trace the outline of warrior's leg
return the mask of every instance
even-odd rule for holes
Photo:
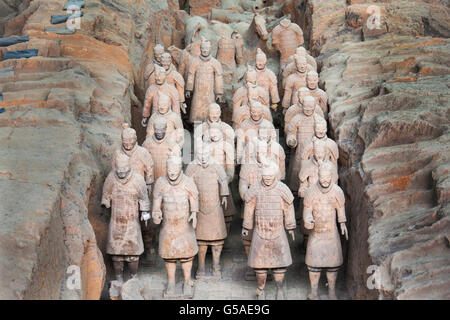
[[[311,287],[311,292],[308,296],[309,301],[310,300],[319,300],[320,298],[318,294],[318,286],[321,272],[321,268],[316,268],[308,267]]]
[[[166,290],[166,294],[171,294],[172,296],[175,292],[175,282],[176,264],[176,260],[165,260],[165,266],[167,271],[168,279],[168,284]]]
[[[284,300],[286,299],[285,292],[284,283],[284,279],[286,271],[286,268],[277,268],[279,269],[274,269],[273,272],[274,279],[276,283],[277,288],[276,299],[279,300]]]
[[[256,292],[258,301],[259,300],[265,300],[265,294],[264,290],[266,282],[267,276],[267,269],[255,269],[256,274],[257,284],[258,286]]]
[[[135,278],[137,275],[138,270],[139,260],[135,261],[132,261],[128,262],[129,271],[130,271],[131,278]]]
[[[113,259],[113,265],[115,273],[116,280],[120,282],[123,282],[123,278],[124,262],[122,261],[114,261]]]
[[[184,276],[183,293],[184,296],[190,296],[190,298],[193,294],[193,288],[194,284],[192,280],[191,279],[191,273],[193,261],[193,257],[190,258],[181,260],[181,266],[183,273]]]
[[[248,259],[251,243],[252,240],[253,230],[249,230],[248,232],[248,236],[244,237],[242,237],[244,248]],[[252,268],[248,267],[247,268],[245,275],[245,280],[251,281],[255,279],[255,272]]]
[[[213,274],[216,276],[220,276],[221,274],[220,258],[222,249],[223,248],[223,244],[221,245],[216,245],[212,246],[213,265]]]
[[[337,272],[338,268],[330,268],[326,270],[328,271],[327,272],[328,290],[328,294],[329,300],[337,300],[336,291],[335,289],[336,287]]]
[[[203,244],[198,243],[198,267],[196,275],[196,277],[200,277],[205,275],[205,260],[208,246],[206,244],[202,243]]]
[[[157,229],[156,225],[151,221],[153,220],[151,220],[147,221],[147,225],[145,225],[145,223],[141,221],[141,225],[142,235],[144,246],[144,254],[143,261],[142,261],[144,265],[150,265],[152,264],[152,260],[151,258],[154,251],[153,244],[154,246],[154,237]]]

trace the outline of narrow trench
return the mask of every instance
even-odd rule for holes
[[[257,281],[245,281],[244,276],[247,260],[240,235],[242,224],[241,213],[243,208],[238,191],[238,168],[236,168],[235,177],[232,184],[233,194],[236,211],[232,222],[231,231],[226,240],[221,258],[222,272],[222,280],[215,283],[201,281],[197,281],[194,299],[253,299]],[[290,244],[293,263],[288,269],[285,282],[287,287],[287,299],[305,299],[310,289],[308,273],[304,260],[305,250],[303,246],[303,236],[296,228],[295,241],[290,240]],[[161,295],[166,285],[167,276],[163,260],[158,256],[156,243],[151,266],[140,264],[139,275],[146,285],[144,299],[162,299]],[[308,16],[307,1],[305,0],[297,7],[298,13],[291,19],[303,29],[305,41],[304,45],[307,50],[310,37],[310,20]],[[340,268],[336,287],[338,298],[343,300],[350,299],[346,286],[347,245],[343,239],[342,244],[344,259],[344,265]],[[142,107],[132,103],[131,117],[133,126],[137,132],[139,145],[145,140],[146,132],[141,125],[142,113]],[[327,299],[327,287],[325,271],[320,278],[319,293],[322,299]],[[289,165],[289,152],[296,152],[286,146],[283,130],[279,130],[281,134],[279,142],[286,151],[286,169]],[[268,281],[266,288],[266,299],[275,299],[275,285],[273,281]],[[142,105],[144,98],[144,87],[135,85],[135,92]],[[182,277],[182,271],[178,263],[176,278],[177,285],[181,287]],[[206,260],[207,268],[211,266],[211,254],[209,249]],[[197,260],[195,257],[192,272],[193,278],[197,268]],[[188,0],[179,7],[189,9]],[[330,124],[328,119],[328,136],[332,139]],[[184,120],[185,129],[192,129]],[[346,208],[352,208],[351,204],[347,203]],[[296,211],[300,209],[296,200]],[[318,72],[320,77],[320,67],[318,63]],[[347,220],[350,212],[346,212]],[[282,94],[280,90],[280,97],[282,100]],[[347,194],[346,201],[350,199]],[[145,69],[145,64],[140,66]]]

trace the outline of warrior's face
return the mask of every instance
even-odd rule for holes
[[[167,166],[167,175],[170,181],[176,181],[179,177],[182,171],[182,164],[180,160],[180,162],[176,162],[168,161]]]
[[[306,116],[310,116],[314,113],[315,107],[315,101],[307,100],[303,102],[303,112]]]
[[[255,65],[258,70],[261,70],[265,68],[266,64],[266,60],[263,56],[259,55],[257,55],[256,58]]]
[[[117,176],[119,179],[123,179],[126,178],[131,170],[131,168],[129,164],[129,162],[125,163],[121,163],[117,164],[116,172]]]
[[[163,56],[162,54],[161,63],[162,67],[167,71],[168,71],[172,63],[170,54],[164,54]]]
[[[210,109],[209,112],[209,120],[212,122],[217,122],[219,121],[221,116],[221,112],[220,109]]]
[[[254,121],[258,121],[261,119],[262,115],[262,106],[258,104],[252,104],[250,107],[250,111],[251,117]]]
[[[202,56],[204,57],[208,57],[210,54],[211,44],[208,42],[202,42],[200,47],[201,53]]]
[[[161,47],[155,47],[154,52],[154,59],[159,63],[161,63],[161,58],[164,52],[164,49]]]
[[[165,114],[169,111],[170,107],[170,100],[168,99],[160,99],[159,102],[158,109],[159,113],[164,115]]]
[[[167,128],[167,124],[159,124],[155,123],[154,126],[154,135],[157,140],[161,140],[165,137]]]
[[[314,90],[318,87],[318,80],[319,82],[318,76],[314,75],[308,75],[307,78],[307,85],[309,89]]]
[[[209,163],[210,155],[210,150],[206,143],[200,148],[200,149],[197,154],[197,158],[200,162],[202,165],[206,165]]]
[[[164,69],[162,67],[155,72],[155,80],[156,84],[161,85],[165,82],[166,78],[166,73]]]
[[[270,173],[267,173],[263,174],[262,178],[265,185],[268,186],[272,185],[275,180],[275,173],[274,175],[271,171]]]
[[[316,161],[320,162],[319,163],[324,161],[325,160],[326,152],[325,148],[321,145],[315,145],[313,149],[313,155]]]
[[[295,60],[296,64],[297,72],[304,73],[307,71],[307,63],[305,58],[303,57],[299,57]]]
[[[136,143],[136,138],[123,138],[122,141],[122,145],[124,149],[128,151],[131,150],[132,150]]]
[[[315,133],[316,137],[321,138],[325,137],[327,132],[327,128],[326,123],[324,124],[317,124],[315,127]]]
[[[331,172],[328,170],[319,170],[319,181],[320,185],[324,188],[328,188],[331,184],[332,180]]]

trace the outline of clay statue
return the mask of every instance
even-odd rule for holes
[[[233,103],[233,120],[236,116],[236,114],[240,107],[244,105],[248,105],[251,98],[259,102],[268,107],[269,107],[270,103],[270,99],[269,92],[262,87],[257,85],[257,80],[258,74],[253,67],[247,65],[247,69],[244,75],[244,85],[236,90],[234,94],[232,99]]]
[[[276,298],[278,300],[286,298],[283,283],[284,277],[288,266],[292,265],[292,259],[289,245],[285,230],[288,231],[293,240],[295,240],[294,230],[296,225],[293,202],[294,198],[288,187],[277,179],[278,171],[278,166],[272,162],[263,166],[261,181],[251,186],[244,196],[245,201],[244,216],[242,234],[243,238],[249,234],[249,230],[253,230],[253,234],[248,259],[248,266],[255,270],[258,286],[256,292],[258,299],[265,300],[265,295],[264,291],[267,277],[268,269],[272,270],[277,289]]]
[[[210,127],[213,123],[217,123],[220,127],[222,131],[224,140],[228,143],[234,146],[235,135],[234,131],[231,126],[221,120],[221,109],[219,105],[215,103],[213,103],[208,106],[208,118],[195,128],[194,133],[194,137],[195,145],[197,145],[203,141],[203,135],[208,131]]]
[[[207,40],[203,40],[200,47],[201,53],[198,58],[191,62],[188,72],[188,78],[186,86],[186,97],[189,99],[193,91],[190,115],[190,122],[201,121],[207,120],[207,107],[216,101],[223,102],[223,72],[221,64],[216,59],[211,56],[211,43]]]
[[[196,41],[189,44],[182,50],[175,46],[171,46],[166,50],[171,54],[173,59],[177,65],[178,72],[182,75],[186,83],[189,68],[191,64],[200,54],[200,49],[201,40]]]
[[[328,163],[333,168],[332,173],[332,182],[337,184],[338,178],[337,166],[333,163],[329,161],[326,142],[317,138],[313,143],[313,153],[311,159],[303,159],[302,162],[301,169],[298,176],[299,180],[299,186],[298,195],[300,198],[304,198],[306,191],[313,185],[318,181],[318,177],[319,167],[324,163]]]
[[[174,155],[181,156],[181,151],[180,147],[176,142],[174,138],[167,135],[167,120],[163,117],[158,117],[153,123],[153,135],[147,137],[142,146],[148,150],[152,157],[154,162],[154,181],[157,181],[158,178],[166,174],[166,162],[168,158],[169,153]]]
[[[153,49],[153,58],[151,62],[146,66],[144,73],[145,89],[147,89],[149,85],[150,85],[148,81],[150,77],[154,72],[155,70],[155,66],[159,66],[162,67],[161,60],[162,55],[164,52],[164,46],[160,44],[156,44]]]
[[[267,147],[266,158],[270,161],[274,162],[278,165],[280,174],[279,179],[284,181],[285,177],[285,157],[286,159],[285,153],[282,147],[273,137],[276,136],[276,132],[273,132],[273,128],[265,123],[259,127],[257,139],[261,141],[265,141],[267,143]]]
[[[267,58],[264,52],[258,47],[255,60],[255,68],[257,75],[257,85],[263,87],[270,95],[270,101],[272,110],[273,108],[275,111],[280,100],[278,92],[278,88],[277,79],[273,71],[272,71],[266,67],[267,62]]]
[[[210,147],[210,151],[211,155],[224,169],[226,173],[229,186],[231,189],[231,183],[234,177],[235,168],[234,149],[234,144],[231,144],[223,139],[223,132],[221,126],[217,123],[212,123],[209,128],[209,130],[205,136],[206,143],[208,143]],[[234,215],[235,210],[234,203],[231,193],[228,197],[228,203],[227,207],[224,212],[226,228],[227,228],[227,233],[229,233],[232,219]]]
[[[310,90],[310,95],[314,97],[316,101],[316,102],[321,108],[325,117],[326,120],[328,116],[328,97],[327,93],[318,87],[319,79],[318,73],[313,71],[307,73],[307,79],[306,77],[307,85],[307,86]]]
[[[284,69],[285,65],[287,64],[288,58],[296,52],[296,48],[304,43],[303,34],[302,30],[297,24],[293,23],[289,19],[285,19],[280,22],[280,24],[273,29],[272,34],[272,43],[276,50],[280,51],[280,70]]]
[[[154,182],[154,176],[153,171],[154,163],[151,155],[147,149],[138,145],[136,131],[130,127],[127,123],[123,124],[123,129],[121,137],[122,139],[122,144],[121,148],[115,151],[114,157],[112,163],[112,169],[116,171],[116,163],[115,159],[121,154],[128,156],[132,170],[143,177],[146,183],[147,187],[148,196],[151,196],[152,185]],[[141,221],[141,227],[145,253],[144,261],[149,263],[153,244],[154,229],[152,225]]]
[[[250,118],[250,113],[251,105],[255,103],[260,103],[254,98],[258,98],[254,96],[256,92],[256,91],[250,88],[249,93],[248,91],[249,97],[248,103],[245,104],[238,108],[234,116],[233,121],[233,129],[235,130],[239,129],[240,126],[242,122]],[[262,117],[268,121],[272,123],[273,121],[272,115],[270,110],[267,106],[263,105],[262,106],[263,113]]]
[[[161,66],[165,69],[166,75],[166,82],[171,85],[172,85],[177,89],[180,105],[181,110],[186,114],[186,108],[184,103],[185,101],[184,92],[185,86],[185,82],[182,75],[177,71],[175,67],[172,63],[172,56],[166,52],[161,55]],[[149,78],[149,85],[156,84],[156,75],[154,72]]]
[[[326,157],[327,161],[329,161],[337,167],[337,161],[339,157],[339,151],[336,142],[331,139],[327,137],[327,123],[325,119],[317,117],[314,124],[314,132],[315,134],[311,140],[307,143],[305,145],[302,156],[301,155],[302,160],[310,159],[313,155],[313,149],[315,141],[319,140],[325,142],[326,152]]]
[[[158,224],[162,223],[159,235],[159,245],[158,254],[164,259],[168,277],[168,284],[163,296],[167,298],[176,296],[175,291],[175,281],[176,265],[179,260],[184,275],[183,294],[184,297],[192,298],[194,284],[191,278],[192,263],[194,258],[198,251],[195,233],[195,229],[197,224],[197,213],[199,209],[198,190],[193,180],[182,172],[182,159],[179,157],[170,156],[167,162],[167,173],[156,181],[153,194],[152,218],[154,223]]]
[[[298,99],[293,99],[297,102],[296,103],[290,106],[287,110],[285,109],[282,110],[286,111],[284,116],[285,124],[285,133],[286,131],[289,123],[295,115],[296,115],[303,112],[303,98],[310,95],[310,90],[306,87],[302,87],[296,91],[295,97],[296,95]],[[322,110],[318,104],[316,104],[314,112],[322,117],[324,116]]]
[[[306,87],[307,64],[305,57],[299,56],[295,56],[295,60],[297,69],[295,73],[291,73],[286,80],[284,88],[284,93],[282,105],[284,109],[288,109],[291,105],[295,104],[294,99],[295,93],[302,87]]]
[[[236,63],[241,64],[243,60],[243,38],[238,32],[234,31],[231,35],[230,39],[222,37],[218,43],[218,49],[216,58],[221,64],[223,69],[224,75],[224,83],[230,85],[237,80],[235,75],[236,71]]]
[[[305,228],[311,230],[306,251],[305,263],[308,269],[311,286],[311,292],[308,296],[309,299],[319,299],[318,291],[318,287],[321,271],[325,269],[327,273],[328,293],[329,300],[337,299],[335,289],[338,268],[342,265],[343,259],[340,238],[336,222],[340,225],[341,233],[348,241],[348,232],[346,227],[345,206],[345,199],[343,191],[339,186],[332,182],[333,169],[331,165],[323,164],[319,170],[319,181],[306,192],[303,204],[303,219]]]
[[[196,236],[198,247],[198,269],[195,278],[200,279],[206,276],[205,261],[206,253],[209,245],[211,247],[213,259],[213,264],[212,273],[214,278],[221,279],[220,256],[227,233],[223,209],[227,207],[227,197],[230,193],[228,187],[228,181],[227,176],[223,168],[215,159],[211,157],[209,144],[206,143],[196,150],[196,159],[190,163],[186,169],[186,175],[192,178],[197,187],[199,195],[199,210],[197,216]]]
[[[124,154],[118,154],[115,158],[115,169],[109,173],[104,184],[101,204],[108,208],[112,207],[111,214],[111,219],[109,224],[107,246],[106,251],[111,257],[117,281],[123,283],[123,274],[124,262],[127,262],[132,279],[137,276],[139,257],[144,252],[144,248],[139,219],[147,221],[150,217],[150,203],[146,183],[143,177],[132,169],[130,162],[130,157]],[[141,211],[141,215],[139,218],[139,211]]]
[[[156,112],[156,107],[160,94],[165,94],[171,98],[171,107],[173,112],[180,114],[180,105],[178,93],[177,89],[166,81],[166,70],[162,67],[155,66],[155,72],[154,70],[155,80],[155,84],[150,85],[147,89],[144,102],[143,113],[142,126],[146,126],[148,122],[150,115]]]
[[[287,78],[290,74],[295,73],[297,69],[296,64],[294,57],[297,56],[302,56],[306,58],[307,62],[307,71],[316,71],[317,73],[317,63],[315,60],[315,58],[308,54],[306,50],[303,46],[299,46],[296,50],[296,54],[290,57],[289,58],[286,66],[284,69],[281,74],[282,76],[282,82],[283,88]]]
[[[268,38],[269,34],[266,27],[266,21],[264,17],[264,16],[257,12],[255,12],[254,19],[253,21],[255,25],[255,30],[258,35],[261,39],[261,40],[266,41]]]
[[[170,137],[174,139],[179,145],[182,149],[184,142],[184,130],[182,121],[180,115],[175,113],[170,109],[171,101],[169,97],[163,94],[160,94],[156,105],[157,111],[151,116],[149,121],[147,125],[147,137],[153,136],[154,132],[154,123],[157,118],[162,117],[166,119],[167,123],[167,127],[166,134]]]
[[[303,112],[298,114],[292,119],[288,125],[287,135],[286,139],[287,145],[291,148],[296,148],[295,155],[295,161],[290,162],[288,170],[288,185],[293,192],[297,191],[299,185],[298,174],[301,168],[301,157],[304,146],[314,135],[314,123],[316,118],[321,116],[314,113],[314,111],[316,104],[314,98],[310,96],[304,97]]]
[[[272,123],[267,120],[263,118],[263,111],[264,106],[257,102],[255,102],[250,105],[250,117],[242,122],[240,126],[236,132],[237,140],[237,144],[236,148],[237,152],[237,160],[239,164],[245,163],[249,161],[249,150],[252,148],[248,145],[252,140],[253,138],[257,137],[259,128],[260,126],[265,125],[273,129],[271,132],[272,136],[270,137],[274,140],[278,139],[277,138],[275,129]]]

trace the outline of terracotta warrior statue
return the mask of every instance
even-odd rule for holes
[[[216,59],[211,56],[211,42],[207,40],[203,40],[200,47],[201,53],[197,59],[193,60],[189,67],[186,88],[186,97],[189,99],[193,91],[190,115],[190,122],[201,121],[207,120],[207,109],[208,105],[216,101],[223,102],[223,72],[221,64]]]
[[[199,210],[197,216],[196,236],[198,247],[198,269],[195,277],[199,279],[206,276],[205,261],[206,253],[209,245],[211,247],[213,259],[213,266],[212,271],[214,277],[221,278],[220,256],[227,233],[225,222],[223,209],[227,208],[227,198],[230,193],[228,187],[228,181],[227,176],[223,168],[215,159],[210,156],[209,144],[205,143],[202,147],[196,150],[196,159],[189,164],[186,170],[186,175],[192,178],[197,187],[199,195]]]
[[[147,137],[150,137],[154,135],[154,123],[157,118],[165,118],[167,123],[167,127],[166,134],[174,139],[179,145],[182,149],[184,142],[184,130],[182,121],[180,115],[172,111],[170,107],[171,103],[170,97],[160,93],[156,106],[157,110],[150,118],[149,122],[147,126]]]
[[[111,218],[108,231],[107,252],[111,256],[117,281],[123,283],[123,274],[124,262],[127,262],[132,279],[137,276],[139,257],[144,251],[144,247],[141,232],[140,223],[140,219],[146,221],[150,218],[150,203],[148,195],[147,186],[143,176],[133,170],[130,163],[130,157],[124,154],[118,154],[115,158],[115,169],[110,172],[107,177],[103,186],[102,203],[106,208],[112,207],[111,214]]]
[[[248,266],[255,269],[258,286],[256,291],[258,299],[265,299],[265,295],[264,290],[266,282],[268,270],[271,269],[277,286],[277,292],[276,296],[277,300],[286,298],[284,290],[283,282],[287,267],[292,264],[292,259],[289,245],[285,230],[288,231],[293,240],[295,240],[294,231],[296,224],[293,202],[294,198],[288,187],[277,179],[278,171],[278,166],[272,162],[263,166],[262,175],[262,179],[257,183],[251,186],[244,196],[245,202],[244,216],[242,236],[248,235],[249,230],[253,230],[253,234],[248,259]]]
[[[310,159],[313,155],[314,142],[319,140],[324,142],[326,150],[326,159],[337,167],[337,161],[339,157],[339,151],[336,142],[331,139],[327,137],[327,123],[325,119],[317,117],[314,124],[314,131],[315,135],[313,137],[304,147],[302,156],[302,160]]]
[[[258,47],[255,60],[255,68],[257,75],[257,85],[263,87],[270,95],[270,101],[272,109],[276,110],[278,104],[280,100],[278,92],[278,88],[277,79],[273,71],[272,71],[266,67],[267,62],[267,58],[264,52]]]
[[[301,157],[304,146],[314,135],[314,125],[315,119],[319,116],[314,113],[314,111],[316,104],[314,98],[310,96],[306,96],[304,99],[303,108],[303,112],[298,114],[292,119],[288,125],[287,135],[286,139],[287,145],[291,148],[296,148],[295,155],[295,161],[293,161],[289,164],[288,173],[288,185],[293,192],[297,191],[299,186],[298,173],[300,172],[301,164]]]
[[[173,86],[177,89],[180,105],[181,110],[186,113],[184,92],[185,86],[185,82],[183,77],[176,69],[172,62],[172,57],[169,52],[164,52],[161,57],[161,65],[164,69],[166,73],[166,82]],[[153,73],[149,78],[149,85],[156,84],[156,75],[157,74]]]
[[[248,105],[250,99],[255,100],[268,107],[270,106],[270,99],[269,92],[262,87],[257,85],[257,80],[258,74],[253,67],[247,65],[247,69],[244,75],[244,85],[236,90],[234,94],[232,99],[233,103],[233,119],[236,119],[236,114],[240,107],[244,105]]]
[[[295,97],[297,95],[297,99],[295,99],[296,103],[292,105],[287,110],[285,109],[284,109],[286,112],[284,116],[285,124],[285,132],[287,132],[287,128],[289,123],[295,115],[296,115],[303,112],[303,98],[310,95],[310,90],[306,87],[302,87],[296,91]],[[316,104],[315,110],[314,112],[322,117],[324,116],[322,110],[319,105]]]
[[[153,123],[153,135],[147,137],[142,146],[149,151],[153,159],[154,163],[154,182],[160,177],[166,175],[166,164],[169,154],[173,154],[181,157],[181,148],[176,142],[174,138],[167,135],[167,120],[163,117],[158,117]]]
[[[318,287],[321,271],[326,269],[328,288],[328,295],[330,300],[337,299],[335,289],[338,268],[342,265],[343,261],[342,251],[339,233],[337,223],[338,223],[342,234],[348,241],[348,234],[346,226],[345,207],[345,198],[342,189],[332,181],[333,169],[331,165],[323,164],[319,170],[319,181],[309,189],[306,192],[303,203],[303,219],[305,228],[311,230],[306,251],[305,263],[309,271],[309,275],[311,286],[311,292],[308,296],[309,299],[319,299],[318,291]]]
[[[310,72],[308,72],[306,80],[307,82],[307,86],[310,90],[310,95],[314,97],[316,101],[316,102],[321,108],[325,117],[326,120],[328,116],[328,98],[327,93],[318,87],[319,79],[318,73],[313,71]]]
[[[253,138],[257,137],[258,131],[260,126],[266,125],[274,130],[271,131],[273,140],[277,140],[275,128],[272,123],[267,120],[263,118],[263,112],[265,107],[261,103],[255,102],[250,105],[250,117],[242,122],[239,128],[236,132],[237,140],[237,159],[238,163],[244,163],[249,161],[249,148],[248,144],[252,141]]]
[[[236,130],[240,128],[242,122],[243,122],[251,117],[250,113],[251,105],[255,103],[261,103],[256,100],[258,98],[253,94],[257,92],[256,91],[251,89],[248,93],[249,95],[249,99],[247,103],[238,108],[233,119],[233,129]],[[262,111],[263,112],[262,117],[266,120],[272,123],[273,121],[272,115],[270,109],[266,105],[262,104],[261,105],[263,106]]]
[[[308,54],[306,50],[303,46],[299,46],[296,50],[296,54],[290,57],[289,58],[286,66],[282,72],[282,82],[283,88],[287,78],[290,74],[295,73],[297,69],[296,64],[294,57],[297,56],[302,56],[306,58],[307,62],[307,71],[316,71],[317,73],[317,63],[315,60],[315,58]]]
[[[154,163],[151,155],[147,149],[138,145],[136,132],[134,129],[130,128],[128,124],[124,123],[121,137],[122,139],[122,144],[121,148],[115,151],[114,157],[112,163],[112,169],[116,171],[116,161],[117,157],[122,154],[128,156],[131,168],[137,174],[141,175],[145,179],[149,198],[151,195],[152,185],[154,182],[154,175],[153,171]],[[152,248],[154,231],[155,231],[152,225],[146,222],[141,221],[141,227],[145,253],[144,261],[149,262]]]
[[[218,49],[216,59],[221,63],[224,73],[224,82],[229,85],[230,85],[237,80],[235,75],[236,71],[236,63],[241,64],[243,60],[243,38],[237,31],[233,31],[230,38],[223,37],[219,40],[218,45]]]
[[[223,132],[221,129],[220,125],[216,123],[212,123],[207,134],[205,136],[206,143],[211,147],[209,147],[211,155],[224,169],[226,173],[229,187],[230,191],[231,186],[231,182],[233,181],[235,169],[234,148],[234,143],[233,145],[226,141],[223,136]],[[231,192],[228,197],[228,204],[224,211],[225,222],[227,230],[227,233],[229,233],[233,216],[234,216],[235,210],[234,203]]]
[[[283,70],[287,62],[288,58],[296,52],[296,48],[304,43],[303,34],[302,30],[297,24],[293,23],[289,19],[285,19],[281,21],[279,25],[274,28],[272,32],[272,43],[276,50],[280,51],[280,69]]]
[[[146,90],[150,84],[149,83],[149,78],[151,77],[155,70],[155,66],[162,66],[161,59],[162,56],[165,51],[164,50],[164,46],[160,44],[156,44],[153,49],[153,58],[151,62],[146,66],[144,74],[145,88]]]
[[[166,73],[165,69],[161,67],[155,66],[155,72],[154,70],[155,80],[155,84],[149,86],[146,92],[144,103],[143,112],[142,126],[146,126],[151,115],[156,112],[156,107],[159,97],[159,95],[164,94],[170,97],[171,101],[171,108],[175,113],[180,114],[180,105],[178,93],[177,89],[166,81]]]
[[[233,146],[234,146],[235,134],[234,130],[228,124],[221,120],[221,109],[219,105],[215,103],[213,103],[208,106],[208,118],[199,125],[194,128],[194,134],[195,146],[203,141],[203,136],[209,129],[213,123],[217,123],[220,127],[225,141]]]
[[[284,95],[282,104],[284,109],[288,108],[295,103],[294,100],[295,93],[302,87],[306,87],[306,83],[307,67],[306,58],[301,56],[295,56],[296,68],[297,66],[296,72],[292,73],[286,80],[284,88]]]
[[[167,173],[156,181],[153,196],[153,200],[152,217],[155,224],[162,223],[159,235],[159,255],[164,259],[168,277],[168,284],[163,297],[175,297],[175,281],[176,265],[179,260],[184,275],[183,296],[192,298],[194,284],[191,278],[192,263],[195,256],[198,252],[198,248],[195,234],[195,230],[197,223],[197,213],[199,210],[199,197],[197,188],[193,180],[182,172],[182,158],[171,156],[167,161]]]

